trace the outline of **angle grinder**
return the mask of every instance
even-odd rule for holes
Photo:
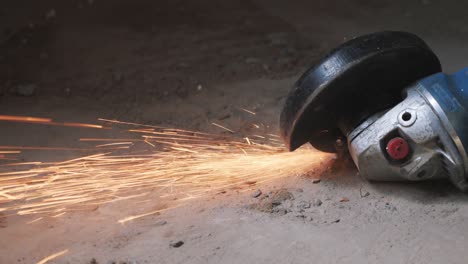
[[[346,146],[353,161],[363,177],[370,180],[383,181],[419,181],[438,178],[448,178],[461,190],[468,190],[468,79],[468,67],[454,74],[442,73],[441,65],[438,58],[425,42],[417,36],[406,32],[384,31],[358,37],[344,43],[336,48],[303,74],[289,93],[280,118],[281,135],[291,152],[308,142],[317,149],[326,152],[336,152],[341,145]]]

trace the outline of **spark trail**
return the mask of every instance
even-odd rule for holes
[[[106,138],[84,138],[80,141],[97,142],[96,149],[99,153],[61,162],[47,163],[28,163],[32,168],[20,170],[3,170],[0,174],[0,211],[9,214],[29,215],[33,214],[59,217],[69,211],[86,210],[106,203],[124,200],[151,197],[157,192],[159,198],[176,197],[178,205],[188,200],[198,198],[217,191],[232,188],[240,188],[284,177],[305,174],[330,159],[331,155],[308,149],[301,149],[292,153],[286,151],[281,145],[277,137],[273,135],[255,135],[251,137],[237,138],[233,135],[226,136],[185,130],[142,125],[111,120],[100,120],[106,123],[135,126],[127,131],[140,136],[136,139],[131,137],[118,139]],[[159,212],[153,211],[123,218],[121,223]],[[128,153],[112,152],[101,148],[116,147],[129,147]],[[142,143],[150,147],[151,151],[140,151],[133,144]]]

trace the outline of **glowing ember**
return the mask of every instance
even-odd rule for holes
[[[285,151],[274,134],[241,138],[229,137],[185,130],[147,126],[110,120],[105,122],[132,125],[137,125],[144,128],[127,130],[133,134],[139,135],[140,139],[123,138],[119,139],[84,138],[79,140],[90,142],[113,142],[97,145],[95,150],[102,151],[107,147],[124,148],[133,147],[135,142],[142,142],[151,146],[151,151],[124,154],[109,152],[105,152],[56,163],[24,163],[15,167],[27,164],[33,168],[21,170],[8,170],[13,164],[2,167],[8,169],[0,173],[0,212],[15,213],[20,215],[45,214],[58,217],[69,211],[84,210],[115,201],[145,197],[153,197],[156,192],[161,199],[172,197],[177,198],[174,207],[185,201],[203,196],[209,193],[235,187],[240,188],[288,176],[305,174],[325,161],[329,160],[334,156],[309,149],[301,149],[292,153]],[[163,209],[127,217],[118,222],[122,223],[156,213],[167,209]]]

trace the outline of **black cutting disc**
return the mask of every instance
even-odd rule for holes
[[[337,137],[343,136],[338,127],[338,123],[353,128],[365,119],[371,115],[395,105],[402,100],[402,90],[417,80],[441,71],[441,66],[439,60],[426,43],[414,34],[403,32],[385,31],[359,37],[346,42],[335,49],[325,57],[317,64],[306,71],[295,84],[288,96],[281,115],[280,124],[281,133],[287,147],[292,151],[309,141],[317,149],[328,152],[335,152],[334,144]]]

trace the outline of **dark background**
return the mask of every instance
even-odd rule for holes
[[[435,1],[431,0],[405,1],[373,1],[365,0],[343,1],[277,1],[255,0],[226,1],[204,0],[197,1],[171,0],[67,0],[18,0],[3,2],[0,11],[0,85],[3,96],[18,94],[17,85],[35,84],[34,94],[38,96],[80,96],[96,100],[130,100],[137,97],[140,103],[169,100],[174,97],[186,98],[192,95],[199,84],[207,86],[261,78],[282,78],[294,76],[340,42],[361,34],[379,30],[407,30],[418,34],[426,40],[440,56],[446,69],[454,70],[464,65],[468,28],[465,22],[468,4],[461,1]]]

